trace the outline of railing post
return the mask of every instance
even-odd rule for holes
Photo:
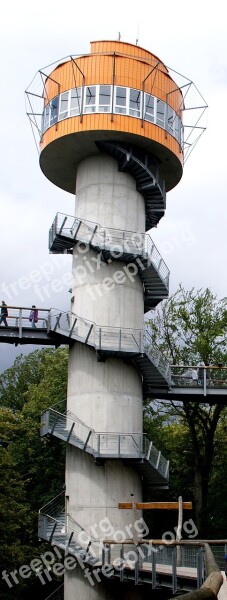
[[[56,321],[53,331],[57,331],[56,330],[58,327],[60,323],[60,319],[62,315],[62,313],[60,312],[56,319]]]
[[[74,318],[73,323],[69,331],[69,337],[71,337],[76,323],[77,321],[77,317],[75,317],[75,320]]]
[[[153,443],[151,440],[149,446],[148,451],[146,457],[147,461],[148,459],[149,461],[150,457],[151,450]]]
[[[107,560],[108,564],[110,564],[111,558],[111,548],[109,543],[107,546]]]
[[[118,457],[120,457],[120,442],[121,436],[119,433],[118,438]]]
[[[156,469],[158,469],[160,461],[161,455],[161,451],[159,451],[158,454],[158,456],[156,464]]]
[[[137,585],[139,581],[139,553],[137,547],[135,553],[136,554],[135,565],[135,585]]]
[[[99,457],[100,455],[100,434],[97,434],[97,439],[98,437],[97,442],[97,453]]]
[[[206,368],[204,367],[203,371],[204,369],[204,396],[208,395],[207,394],[207,381],[206,377],[207,373],[206,372]]]
[[[74,534],[74,532],[71,532],[71,533],[69,537],[68,541],[66,545],[65,552],[65,556],[67,556],[70,545]]]
[[[94,236],[97,230],[98,226],[99,225],[95,225],[95,226],[92,233],[90,240],[90,244],[91,244]]]
[[[99,327],[99,348],[101,351],[101,327]]]
[[[155,589],[156,587],[156,561],[157,553],[153,551],[152,554],[152,589]]]
[[[86,450],[87,445],[91,435],[92,434],[92,430],[90,430],[84,444],[83,449],[84,450]]]
[[[55,532],[55,530],[57,526],[57,521],[55,521],[50,537],[48,541],[51,543]]]
[[[198,549],[197,556],[197,586],[198,590],[202,585],[203,581],[203,549],[202,547]]]
[[[94,326],[94,324],[91,324],[90,328],[89,329],[88,333],[85,339],[84,343],[87,344],[90,334]]]
[[[120,551],[120,581],[123,581],[124,577],[124,566],[123,568],[124,560],[124,548],[122,543]]]
[[[47,325],[47,330],[48,332],[51,328],[51,308],[48,312]]]
[[[66,440],[66,442],[69,442],[73,429],[75,425],[75,422],[73,422],[67,437]]]
[[[121,349],[121,328],[119,331],[119,352]]]
[[[45,517],[43,514],[39,513],[38,522],[38,537],[41,539],[45,539],[46,530],[45,525],[46,518]]]
[[[52,436],[53,434],[53,433],[59,419],[59,416],[57,416],[54,421],[54,425],[53,423],[50,433]]]
[[[19,338],[22,338],[22,308],[19,308]]]
[[[140,330],[139,335],[139,347],[141,353],[142,350],[142,333]]]
[[[172,588],[173,594],[175,594],[177,590],[177,568],[176,551],[176,547],[174,547],[172,553]]]

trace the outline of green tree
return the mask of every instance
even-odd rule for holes
[[[205,365],[216,365],[220,363],[226,364],[227,358],[227,298],[219,300],[209,289],[203,290],[195,290],[185,291],[181,285],[174,295],[162,303],[161,308],[157,309],[152,319],[147,323],[153,340],[159,347],[173,365],[195,365],[202,360]],[[169,419],[176,419],[188,428],[193,451],[194,477],[193,493],[196,513],[196,522],[200,536],[206,537],[209,529],[208,512],[208,498],[209,484],[214,456],[216,431],[222,414],[225,409],[225,404],[219,404],[191,402],[172,402],[159,403],[160,410],[168,414]]]
[[[0,455],[1,474],[0,481],[0,511],[2,515],[0,559],[3,568],[10,572],[24,564],[29,564],[32,559],[40,556],[42,549],[38,541],[37,528],[38,512],[42,505],[49,501],[61,491],[64,481],[65,445],[54,438],[41,440],[39,432],[41,412],[48,407],[60,402],[66,398],[68,354],[67,349],[61,348],[56,350],[43,349],[17,359],[14,366],[1,375],[0,440],[1,438]],[[38,586],[40,598],[47,596],[47,590],[42,591],[41,584],[34,575],[34,579],[21,580],[19,585],[14,586],[13,590],[9,590],[5,582],[0,582],[1,598],[23,599]],[[47,548],[43,544],[43,551]]]

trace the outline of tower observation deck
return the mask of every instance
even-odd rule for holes
[[[154,307],[168,295],[168,269],[146,232],[156,226],[165,213],[166,193],[177,185],[182,176],[184,161],[205,128],[198,122],[207,105],[196,89],[190,81],[176,73],[173,77],[169,69],[153,54],[137,46],[119,41],[99,41],[91,43],[91,52],[61,60],[56,65],[38,71],[39,88],[33,83],[27,91],[29,117],[38,134],[41,170],[51,182],[60,188],[75,195],[75,215],[56,217],[50,232],[50,252],[71,252],[73,278],[71,304],[67,325],[70,335],[67,404],[67,416],[52,425],[42,422],[43,432],[56,434],[67,443],[66,461],[65,524],[68,534],[68,549],[78,524],[88,536],[94,537],[95,530],[99,540],[108,538],[110,531],[129,531],[132,524],[132,511],[119,511],[118,502],[128,502],[132,493],[138,502],[142,501],[143,483],[155,487],[168,486],[168,463],[159,453],[151,459],[148,451],[144,467],[138,468],[142,453],[137,441],[143,436],[143,379],[160,377],[160,371],[147,350],[141,353],[141,335],[144,325],[144,312]],[[80,567],[65,572],[64,600],[92,600],[96,598],[111,600],[119,595],[106,576],[93,588]],[[102,461],[96,462],[91,433],[102,445]],[[58,545],[63,522],[60,518],[51,535],[51,540]],[[129,597],[135,600],[142,598],[142,586],[136,586]],[[194,123],[183,124],[184,109],[193,115]],[[91,569],[98,556],[90,555],[87,547],[87,563]],[[95,332],[93,324],[100,324],[96,332],[102,352],[96,351]],[[114,438],[121,446],[118,453],[113,449]],[[120,592],[122,600],[128,598],[124,585]],[[168,375],[162,371],[162,379],[168,386]],[[190,100],[198,94],[197,106]],[[80,552],[78,541],[73,553]],[[44,537],[42,523],[39,534]]]

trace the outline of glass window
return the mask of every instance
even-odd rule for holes
[[[177,114],[175,117],[174,123],[175,135],[175,136],[179,143],[181,144],[182,140],[182,138],[181,140],[182,134],[181,130],[182,128],[182,124],[180,119]]]
[[[45,107],[44,112],[44,118],[43,122],[44,132],[49,126],[50,109],[50,105],[49,104]]]
[[[134,89],[130,89],[129,106],[129,113],[130,115],[139,117],[140,115],[140,110],[141,92],[139,91]]]
[[[64,92],[66,93],[61,94],[60,98],[59,113],[59,120],[65,119],[68,115],[68,102],[69,92]]]
[[[50,105],[50,125],[57,122],[58,112],[58,105],[59,97],[55,97],[55,98],[51,100]]]
[[[118,87],[117,85],[116,89],[116,93],[115,112],[117,113],[121,113],[126,114],[126,88]]]
[[[165,124],[165,104],[162,100],[158,99],[157,100],[157,111],[156,122],[159,126],[164,128]]]
[[[95,112],[96,108],[95,103],[96,105],[96,86],[88,86],[90,87],[86,87],[84,106],[84,112],[86,113],[91,112]]]
[[[100,85],[99,90],[99,103],[98,110],[104,112],[110,112],[111,98],[111,86],[109,85]]]
[[[144,118],[149,121],[154,123],[154,97],[148,94],[145,94],[145,113]]]
[[[71,117],[72,116],[81,114],[80,113],[81,101],[81,88],[79,87],[71,90],[70,112]]]
[[[174,126],[174,118],[175,114],[173,110],[170,106],[167,105],[167,131],[172,134],[173,134]]]

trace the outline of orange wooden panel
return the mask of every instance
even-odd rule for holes
[[[142,129],[140,120],[133,117],[115,114],[111,122],[111,114],[97,113],[96,114],[84,115],[81,123],[80,120],[80,116],[72,117],[61,121],[57,123],[57,127],[54,125],[47,130],[43,135],[40,145],[41,151],[50,143],[56,139],[58,139],[67,134],[97,130],[128,132],[129,136],[133,133],[155,141],[161,144],[173,152],[182,163],[183,161],[183,156],[178,143],[171,135],[166,136],[166,132],[158,126],[148,122],[144,122],[144,126]]]
[[[145,510],[149,509],[172,510],[176,510],[180,507],[178,502],[148,502],[146,503],[135,503],[135,507],[138,509],[142,509]],[[121,509],[132,509],[133,507],[132,503],[128,502],[123,502],[118,504],[118,508]],[[190,510],[192,509],[192,502],[188,501],[190,502],[183,502],[182,505],[183,509]]]
[[[148,93],[152,94],[168,102],[173,109],[178,111],[182,103],[182,95],[175,83],[169,75],[165,66],[161,62],[157,68],[153,68],[158,64],[158,58],[147,51],[143,51],[139,47],[119,42],[95,42],[91,44],[93,52],[103,52],[101,53],[81,56],[72,60],[67,61],[53,70],[46,82],[46,104],[58,94],[83,84],[87,85],[108,84],[113,84],[113,68],[115,73],[114,81],[115,85],[130,87],[142,90],[144,81],[144,90]],[[113,52],[118,52],[116,56],[113,56]]]

